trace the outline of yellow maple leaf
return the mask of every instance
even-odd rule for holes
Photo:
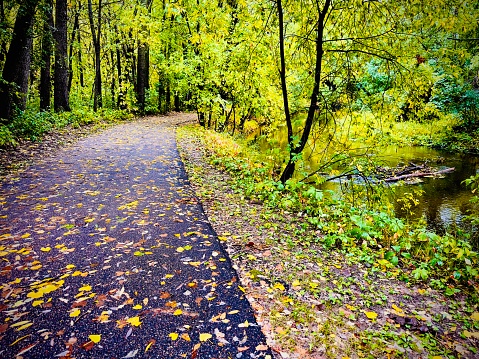
[[[32,306],[35,307],[40,305],[44,303],[44,300],[36,300],[32,302]]]
[[[84,285],[78,289],[80,290],[78,291],[91,291],[92,289],[93,288],[89,285]]]
[[[378,315],[376,312],[368,311],[364,311],[364,313],[367,317],[368,318],[372,320],[376,319]]]
[[[101,334],[91,334],[93,335],[89,335],[89,339],[94,343],[95,343],[95,344],[100,342],[101,338]]]
[[[182,314],[182,310],[180,309],[178,309],[174,311],[173,315],[177,316]]]
[[[68,269],[72,269],[76,267],[74,264],[69,264],[64,268]]]
[[[393,303],[392,307],[394,310],[400,313],[403,312],[403,309],[402,309],[394,304]]]
[[[140,326],[142,322],[141,322],[139,317],[137,316],[129,318],[126,321],[130,324],[134,326]]]
[[[474,320],[475,321],[479,321],[479,312],[474,312],[471,316],[470,318]]]
[[[142,309],[142,305],[140,304],[138,304],[132,307],[132,308],[136,310],[138,310]]]
[[[76,308],[77,309],[72,310],[69,315],[71,317],[77,317],[79,316],[81,312],[80,309]]]
[[[173,341],[177,340],[178,336],[179,336],[178,333],[171,333],[168,335]]]
[[[204,342],[210,339],[211,337],[212,339],[212,335],[208,333],[201,333],[199,337],[200,342]]]
[[[37,299],[43,297],[43,293],[39,291],[37,292],[29,292],[27,295],[28,298]]]
[[[51,251],[51,247],[42,247],[39,249],[43,252],[47,252]]]

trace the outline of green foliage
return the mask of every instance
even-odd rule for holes
[[[55,113],[51,112],[38,112],[34,110],[28,110],[21,112],[7,125],[0,126],[0,147],[17,145],[19,140],[26,140],[37,141],[41,140],[42,136],[50,131],[59,130],[67,126],[78,127],[106,123],[113,123],[131,118],[131,114],[125,111],[108,109],[103,109],[98,112],[94,112],[87,109],[80,109],[70,112]]]
[[[394,216],[390,207],[378,201],[375,205],[364,203],[353,205],[349,196],[342,197],[330,191],[323,191],[312,185],[292,180],[287,181],[284,185],[272,179],[274,175],[274,165],[263,155],[250,147],[243,141],[236,141],[228,135],[190,128],[198,138],[208,144],[211,152],[210,157],[213,164],[231,173],[237,180],[236,186],[248,197],[259,199],[272,208],[281,209],[299,216],[304,219],[306,226],[299,230],[303,238],[302,245],[306,246],[310,243],[319,243],[327,248],[340,250],[347,254],[352,262],[357,261],[389,270],[392,275],[408,280],[428,280],[435,277],[435,285],[438,289],[455,288],[467,288],[469,284],[477,282],[479,255],[472,248],[467,234],[458,231],[454,234],[439,235],[428,230],[421,223],[408,223]],[[414,203],[417,194],[409,193],[402,202],[407,205]],[[452,293],[458,290],[448,289]]]

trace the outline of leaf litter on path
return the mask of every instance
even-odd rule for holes
[[[74,145],[38,162],[15,177],[7,177],[1,185],[0,232],[0,357],[44,357],[45,353],[53,357],[106,357],[131,358],[149,355],[175,358],[185,356],[223,357],[236,356],[267,358],[272,353],[257,350],[265,341],[237,279],[189,184],[176,148],[174,124],[190,119],[191,115],[178,114],[171,117],[154,117],[123,124],[79,141]],[[211,318],[234,308],[240,313],[230,317],[228,322],[210,322]],[[244,337],[246,332],[247,342],[239,344],[233,338]],[[226,336],[219,341],[214,335],[215,331]],[[246,321],[255,325],[238,327]]]

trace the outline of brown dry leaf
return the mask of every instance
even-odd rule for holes
[[[128,322],[124,319],[120,319],[116,321],[117,325],[117,328],[121,329],[128,325]]]
[[[263,344],[259,344],[261,345],[257,345],[255,349],[258,351],[264,351],[268,350],[268,346]]]
[[[99,307],[103,306],[105,303],[107,299],[107,295],[103,294],[101,294],[96,297],[96,306]]]
[[[238,352],[242,352],[247,350],[250,348],[247,346],[243,346],[245,347],[239,347],[237,348]]]
[[[170,301],[165,304],[168,307],[172,308],[176,308],[178,304],[177,303],[176,301]]]
[[[0,326],[0,334],[4,333],[8,328],[9,327],[8,324],[3,324],[1,325]]]
[[[94,347],[95,343],[93,341],[89,341],[81,345],[82,348],[88,351],[92,349]]]
[[[84,307],[87,303],[86,299],[81,301],[76,301],[72,304],[72,308],[77,308]]]
[[[171,294],[167,292],[160,292],[160,298],[163,299],[167,299],[172,296],[171,295]]]

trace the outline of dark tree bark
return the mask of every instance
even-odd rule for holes
[[[67,41],[67,23],[68,19],[67,14],[67,0],[56,0],[55,23],[55,29],[54,33],[55,43],[55,60],[54,83],[54,108],[55,112],[70,111],[68,84],[68,64]]]
[[[3,79],[0,83],[0,119],[7,123],[11,120],[16,109],[24,110],[26,105],[26,96],[28,89],[28,82],[30,70],[31,58],[32,36],[32,27],[36,8],[40,0],[24,0],[20,6],[15,22],[11,43],[6,57],[2,75]]]
[[[79,4],[79,6],[76,12],[75,13],[74,22],[72,31],[71,38],[69,53],[69,72],[68,91],[70,92],[72,84],[74,72],[73,74],[73,65],[72,61],[73,57],[73,53],[75,38],[77,37],[76,34],[79,33],[79,17],[81,9],[81,4]]]
[[[100,44],[101,34],[101,22],[102,0],[99,0],[98,7],[98,23],[96,31],[95,29],[94,18],[93,16],[92,1],[88,0],[88,11],[92,37],[94,47],[95,57],[95,70],[94,93],[94,111],[97,111],[97,109],[102,107],[102,90],[101,67],[101,48]]]
[[[51,0],[45,5],[45,20],[43,29],[42,46],[42,57],[40,75],[39,95],[40,97],[40,110],[47,111],[51,109],[51,92],[52,88],[51,77],[51,58],[53,47],[53,38],[52,33],[54,25],[53,18],[53,5]]]
[[[118,81],[118,88],[117,107],[121,109],[126,109],[126,104],[124,100],[124,90],[122,87],[123,82],[122,71],[121,58],[120,47],[120,43],[118,31],[117,27],[115,25],[115,31],[117,35],[116,42],[116,65]]]
[[[146,103],[146,91],[149,87],[149,47],[147,43],[140,41],[138,45],[137,62],[137,80],[136,85],[137,103],[141,112],[144,112]],[[152,3],[153,0],[142,0],[143,5],[148,8],[148,12],[150,12]],[[146,29],[142,27],[141,31],[146,34]]]
[[[0,0],[0,31],[3,31],[2,32],[7,30],[6,25],[5,8],[4,4],[4,0]],[[7,45],[6,41],[2,40],[0,44],[0,63],[4,61],[7,53]]]
[[[331,0],[326,0],[322,10],[318,10],[318,20],[316,26],[316,53],[314,77],[314,83],[310,99],[310,104],[307,116],[301,137],[298,143],[295,143],[293,133],[292,125],[287,98],[286,78],[285,67],[284,40],[282,5],[281,0],[277,0],[280,31],[280,47],[281,67],[280,74],[282,85],[283,96],[288,133],[288,143],[290,151],[290,156],[287,164],[280,178],[281,182],[284,183],[292,177],[294,173],[297,157],[301,154],[305,147],[311,131],[317,106],[322,69],[323,47],[323,35],[326,16],[331,5]]]
[[[136,85],[137,99],[137,103],[139,107],[140,112],[144,112],[145,108],[146,96],[145,97],[146,89],[146,85],[148,81],[147,76],[147,53],[148,55],[147,46],[145,43],[140,43],[138,48],[137,69],[137,81]]]

